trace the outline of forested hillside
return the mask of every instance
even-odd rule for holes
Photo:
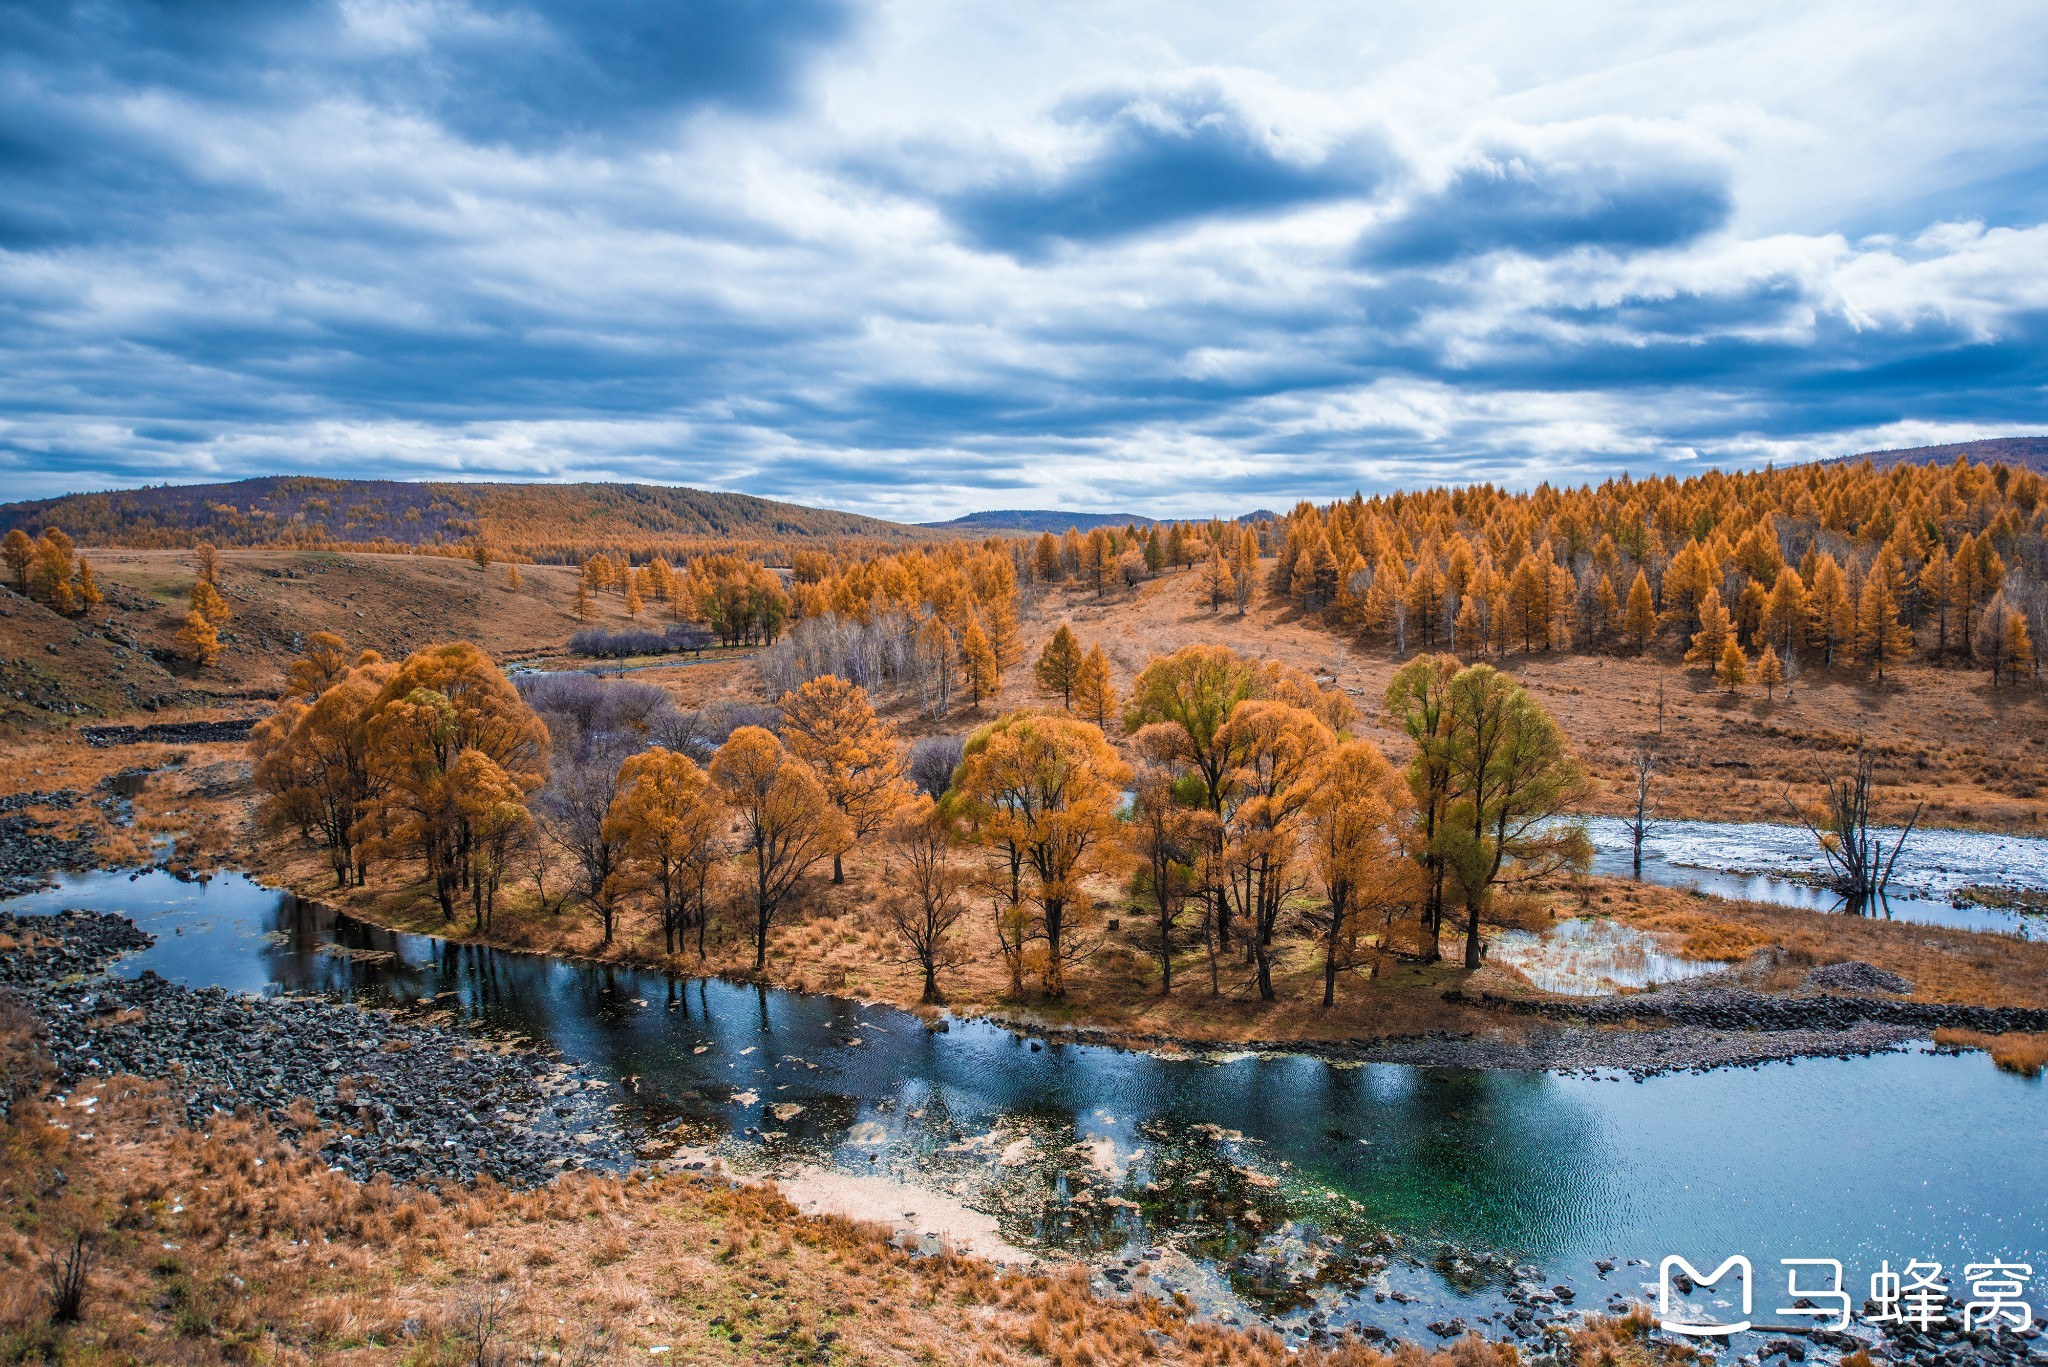
[[[1960,458],[1987,464],[2001,464],[2048,474],[2048,436],[1995,438],[1935,446],[1874,451],[1848,457],[1836,463],[1855,464],[1868,460],[1875,468],[1886,469],[1902,464],[1951,464]]]
[[[422,483],[295,476],[261,478],[223,484],[154,487],[0,505],[0,533],[17,527],[32,535],[54,524],[85,545],[159,549],[194,545],[306,547],[349,543],[387,549],[459,547],[481,542],[507,555],[546,561],[579,561],[599,551],[643,556],[826,539],[897,543],[930,537],[930,532],[868,517],[735,494],[665,486],[610,484],[559,485]]]

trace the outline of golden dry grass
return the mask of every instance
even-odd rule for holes
[[[1989,1053],[1995,1065],[2000,1069],[2027,1077],[2039,1077],[2048,1067],[2048,1034],[2011,1033],[1993,1034],[1972,1030],[1946,1028],[1935,1031],[1935,1044],[1948,1047],[1981,1050]]]
[[[947,1251],[924,1257],[893,1244],[887,1228],[800,1214],[772,1189],[693,1175],[566,1176],[535,1192],[356,1184],[326,1169],[311,1139],[295,1149],[258,1122],[228,1119],[194,1134],[153,1086],[125,1077],[78,1090],[66,1115],[47,1100],[24,1101],[0,1133],[7,1160],[0,1170],[0,1359],[83,1364],[259,1362],[453,1364],[479,1360],[463,1331],[481,1305],[496,1309],[498,1360],[592,1363],[644,1359],[659,1345],[677,1362],[960,1363],[988,1367],[1188,1364],[1192,1367],[1515,1367],[1517,1352],[1469,1338],[1440,1352],[1407,1346],[1387,1355],[1351,1339],[1294,1353],[1274,1334],[1201,1322],[1178,1296],[1097,1297],[1083,1268],[1004,1269]],[[41,1268],[77,1232],[86,1232],[99,1256],[79,1325],[51,1325]],[[65,1129],[86,1095],[101,1099],[87,1140],[83,1126]]]

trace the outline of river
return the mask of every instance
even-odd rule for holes
[[[1530,1262],[1595,1308],[1613,1291],[1639,1297],[1658,1260],[1677,1252],[1703,1268],[1743,1252],[1758,1266],[1760,1298],[1783,1290],[1778,1258],[1839,1257],[1858,1296],[1878,1261],[2019,1259],[2048,1274],[2048,1094],[2041,1083],[1998,1072],[1985,1056],[1912,1052],[1630,1080],[1552,1074],[1327,1063],[1295,1055],[1180,1058],[1024,1038],[985,1022],[953,1021],[941,1032],[904,1012],[830,997],[467,946],[376,929],[234,875],[187,883],[163,873],[68,875],[58,887],[3,904],[19,913],[78,907],[126,913],[159,938],[115,969],[252,993],[317,993],[410,1010],[442,1010],[542,1042],[610,1077],[633,1125],[714,1149],[739,1169],[773,1173],[816,1167],[893,1177],[993,1214],[1007,1240],[1045,1252],[1149,1259],[1158,1285],[1183,1290],[1222,1312],[1298,1325],[1309,1311],[1428,1341],[1427,1325],[1453,1316],[1494,1334],[1507,1310],[1490,1257]]]

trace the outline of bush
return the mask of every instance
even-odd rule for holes
[[[922,737],[912,745],[904,772],[923,793],[936,799],[949,787],[952,775],[962,759],[966,736],[941,736]]]
[[[588,657],[609,658],[703,650],[715,642],[709,629],[693,623],[674,623],[665,630],[646,628],[629,628],[611,633],[601,628],[584,629],[571,636],[568,647],[571,653]]]

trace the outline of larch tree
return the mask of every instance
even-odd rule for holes
[[[1889,546],[1884,546],[1875,558],[1858,597],[1856,616],[1856,652],[1861,661],[1870,666],[1876,680],[1882,681],[1886,668],[1911,658],[1912,632],[1900,619],[1902,600],[1899,562]]]
[[[1720,658],[1715,667],[1714,678],[1732,694],[1748,680],[1749,662],[1736,637],[1731,633],[1724,644]]]
[[[1435,844],[1465,904],[1465,967],[1480,967],[1480,917],[1495,887],[1504,881],[1526,882],[1590,863],[1591,849],[1582,826],[1558,820],[1585,794],[1585,778],[1555,720],[1518,684],[1489,665],[1475,664],[1460,670],[1448,686],[1449,726],[1444,751],[1455,793],[1446,823],[1439,827]]]
[[[197,576],[200,580],[218,586],[219,552],[211,543],[200,543],[195,547],[194,552]]]
[[[1623,612],[1623,629],[1639,654],[1645,650],[1657,632],[1657,616],[1652,592],[1646,575],[1640,567],[1636,573],[1627,596]]]
[[[1098,644],[1091,646],[1084,657],[1072,691],[1072,708],[1077,715],[1100,728],[1107,728],[1118,715],[1119,702],[1113,680],[1111,668],[1104,653]]]
[[[1063,577],[1059,543],[1050,532],[1043,532],[1036,543],[1033,560],[1033,573],[1038,580],[1048,584],[1057,582]]]
[[[937,974],[949,958],[949,941],[969,909],[966,873],[952,860],[952,825],[947,813],[927,797],[923,796],[897,809],[884,829],[884,858],[890,871],[891,891],[880,902],[883,917],[921,971],[923,979],[920,1001],[930,1006],[943,1003]]]
[[[827,674],[781,696],[782,742],[790,754],[807,765],[845,821],[848,846],[881,830],[896,809],[910,799],[913,789],[901,775],[899,750],[893,729],[879,719],[865,690],[836,676]],[[833,883],[844,882],[843,857],[845,847],[833,850]]]
[[[776,919],[788,909],[803,878],[813,866],[848,846],[850,835],[848,824],[807,765],[788,755],[774,734],[756,725],[737,728],[713,758],[710,772],[737,821],[742,848],[753,866],[755,972],[765,970],[768,937]]]
[[[975,709],[979,711],[984,699],[995,699],[1001,691],[1002,671],[997,654],[977,617],[971,617],[961,638],[960,650],[962,675]]]
[[[4,539],[0,539],[0,557],[4,559],[13,578],[16,592],[26,596],[29,588],[29,572],[35,553],[33,540],[21,528],[14,528],[7,533]]]
[[[515,593],[519,592],[524,584],[517,564],[508,562],[505,587],[508,592]]]
[[[1093,905],[1086,886],[1090,877],[1116,872],[1125,853],[1116,833],[1120,790],[1132,779],[1131,771],[1095,726],[1070,717],[1013,712],[977,730],[968,740],[950,799],[965,818],[970,840],[1014,858],[1023,901],[1036,911],[1032,933],[1043,990],[1051,998],[1065,996],[1067,971],[1093,948],[1078,938],[1082,920]]]
[[[1377,746],[1363,739],[1340,743],[1321,757],[1303,819],[1308,860],[1323,893],[1322,907],[1304,914],[1323,945],[1324,973],[1323,1008],[1333,1006],[1339,971],[1357,965],[1359,940],[1369,921],[1379,924],[1374,944],[1382,950],[1394,917],[1417,898],[1420,876],[1413,852],[1412,804],[1405,782]],[[1375,976],[1380,958],[1374,953]]]
[[[1079,681],[1084,654],[1070,625],[1062,623],[1047,643],[1034,667],[1034,675],[1041,693],[1060,698],[1063,707],[1071,709],[1075,686]]]
[[[1240,616],[1244,616],[1256,586],[1257,575],[1258,547],[1256,537],[1247,529],[1238,533],[1231,566],[1234,584],[1234,600]]]
[[[1855,606],[1849,598],[1845,578],[1839,564],[1831,554],[1823,552],[1817,558],[1813,574],[1805,577],[1808,587],[1809,638],[1821,649],[1824,663],[1831,667],[1852,647],[1855,639]]]
[[[1763,630],[1766,637],[1779,650],[1790,656],[1804,634],[1809,615],[1807,589],[1797,570],[1789,565],[1779,570],[1771,589],[1763,612]]]
[[[217,662],[221,653],[221,644],[217,630],[201,611],[193,610],[186,614],[183,624],[174,637],[174,646],[181,657],[200,667],[210,666]]]
[[[218,631],[231,619],[231,611],[225,599],[210,580],[203,578],[194,581],[189,596],[190,611],[196,612]]]
[[[1716,589],[1709,587],[1700,598],[1696,609],[1699,626],[1692,635],[1689,648],[1684,657],[1685,663],[1710,670],[1715,669],[1721,661],[1726,643],[1733,638],[1733,625]]]
[[[675,955],[694,928],[699,958],[705,957],[712,879],[724,856],[729,816],[719,791],[691,757],[657,746],[627,757],[620,768],[617,793],[605,819],[622,853],[617,875],[652,897],[662,927],[665,953]]]
[[[1784,682],[1785,675],[1782,661],[1775,647],[1766,643],[1756,661],[1755,682],[1766,689],[1767,701],[1773,700],[1775,688]]]
[[[1204,567],[1203,591],[1213,613],[1218,612],[1223,604],[1233,600],[1235,593],[1235,583],[1230,565],[1225,560],[1219,548],[1213,546]]]

